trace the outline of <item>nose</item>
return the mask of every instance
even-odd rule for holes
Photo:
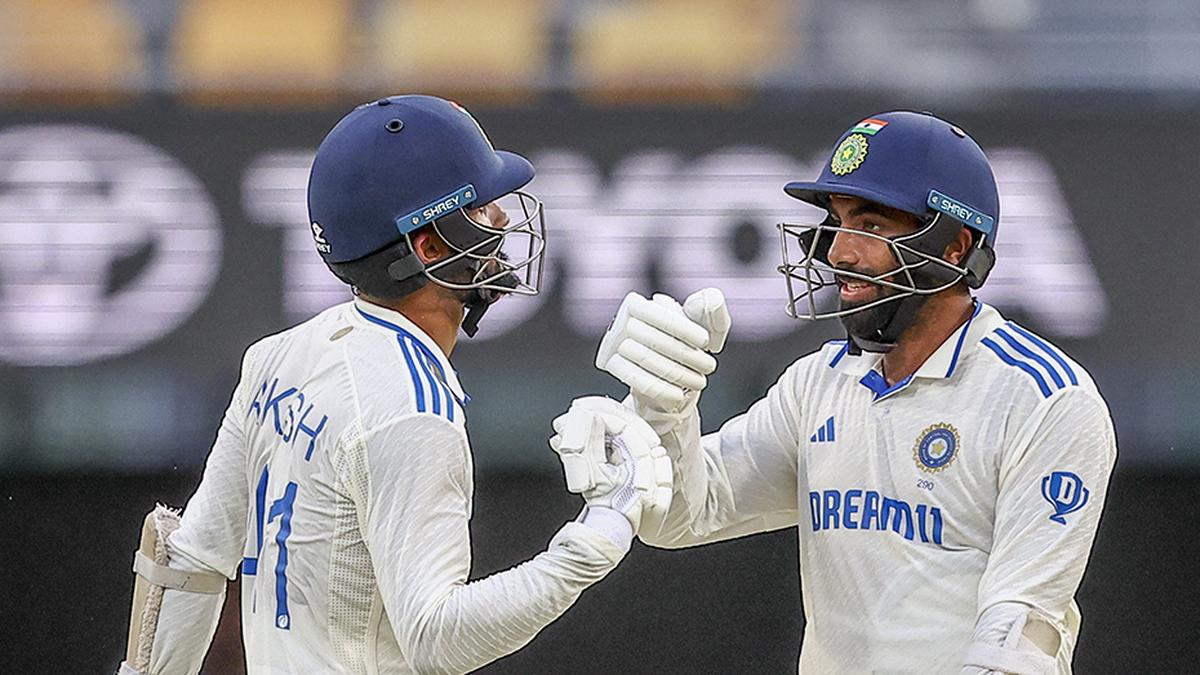
[[[487,207],[488,220],[492,228],[498,229],[502,229],[508,226],[509,222],[509,218],[503,208],[497,202],[492,202]]]
[[[833,267],[856,267],[859,261],[858,243],[863,238],[843,230],[833,232],[833,240],[829,248],[828,257],[829,264]]]

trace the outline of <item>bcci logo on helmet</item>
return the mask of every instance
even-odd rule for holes
[[[178,161],[133,135],[82,126],[38,125],[13,127],[0,131],[0,250],[5,264],[0,265],[0,360],[21,365],[72,365],[130,352],[168,333],[186,320],[205,298],[218,273],[221,253],[221,234],[216,210],[200,181]]]
[[[838,147],[831,160],[831,170],[835,175],[842,176],[846,175],[858,168],[864,162],[868,152],[869,145],[866,137],[858,132],[847,137]]]
[[[1085,506],[1090,496],[1090,492],[1083,484],[1082,480],[1074,473],[1063,471],[1055,471],[1042,479],[1041,489],[1043,498],[1053,506],[1055,513],[1048,518],[1053,521],[1065,525],[1066,521],[1066,516],[1079,510]]]

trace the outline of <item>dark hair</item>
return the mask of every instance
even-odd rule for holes
[[[339,263],[326,263],[332,273],[344,282],[352,286],[360,293],[383,299],[398,299],[412,293],[424,286],[429,281],[423,273],[414,274],[403,280],[398,280],[393,277],[390,271],[391,266],[398,261],[414,254],[409,247],[406,239],[402,239],[366,256],[351,261]]]

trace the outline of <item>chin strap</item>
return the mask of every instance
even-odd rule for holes
[[[473,338],[478,332],[478,325],[491,305],[504,296],[504,292],[493,290],[472,289],[468,298],[463,302],[467,311],[461,326],[462,330],[469,338]],[[509,273],[495,283],[514,288],[519,285],[519,279],[515,274]]]
[[[476,293],[472,301],[465,305],[467,310],[461,328],[468,337],[472,338],[477,334],[479,322],[490,307],[492,303],[483,299],[480,294]]]

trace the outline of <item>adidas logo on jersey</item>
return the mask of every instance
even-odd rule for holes
[[[810,442],[816,443],[821,442],[835,442],[835,426],[834,417],[830,416],[826,421],[810,438]]]

